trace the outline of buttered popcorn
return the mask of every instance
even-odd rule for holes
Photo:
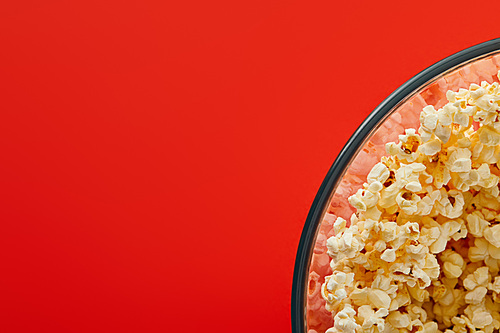
[[[480,85],[471,84],[469,88],[446,93],[448,103],[438,110],[433,106],[425,106],[420,115],[420,129],[405,129],[405,134],[399,136],[399,142],[386,144],[387,155],[372,168],[362,188],[349,198],[349,202],[356,210],[349,222],[340,217],[333,223],[334,235],[326,241],[332,274],[326,278],[320,292],[334,319],[334,326],[328,329],[327,333],[402,333],[407,332],[444,333],[492,332],[500,329],[500,278],[496,276],[500,270],[500,202],[499,197],[500,161],[500,88],[498,83],[488,83],[484,81]]]

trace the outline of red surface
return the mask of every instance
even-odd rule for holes
[[[290,332],[290,295],[294,260],[303,223],[318,187],[339,150],[368,113],[394,89],[421,70],[445,56],[498,35],[499,2],[468,9],[454,1],[389,2],[363,1],[302,1],[256,0],[248,1],[9,1],[0,5],[0,332]]]

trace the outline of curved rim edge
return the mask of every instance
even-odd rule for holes
[[[354,154],[370,132],[384,117],[394,107],[411,93],[427,82],[446,71],[463,63],[480,56],[500,49],[500,37],[473,46],[451,55],[428,67],[407,81],[394,91],[373,110],[349,139],[338,155],[323,181],[317,193],[307,216],[300,239],[297,251],[294,269],[292,288],[291,307],[292,333],[303,333],[305,316],[305,289],[307,282],[308,266],[312,252],[312,246],[315,239],[316,230],[319,225],[322,215],[338,177],[342,174],[350,161],[350,156]]]

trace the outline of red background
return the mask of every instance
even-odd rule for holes
[[[294,260],[302,226],[319,185],[342,146],[368,113],[394,89],[429,65],[461,49],[500,36],[498,21],[499,3],[463,5],[454,1],[292,1],[270,0],[234,1],[4,1],[0,6],[0,332],[290,332],[290,296]]]

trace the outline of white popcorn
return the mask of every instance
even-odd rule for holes
[[[485,188],[491,188],[495,186],[495,189],[497,191],[494,196],[498,196],[498,187],[496,187],[499,181],[499,177],[497,175],[491,174],[489,166],[485,163],[483,163],[477,170],[477,171],[479,178],[477,185],[478,185]]]
[[[434,134],[444,143],[448,142],[449,138],[451,134],[451,129],[450,127],[452,120],[451,116],[447,110],[440,109],[438,113],[433,106],[427,106],[423,108],[420,118],[421,124],[419,131],[422,141],[426,142],[430,140]]]
[[[398,288],[398,292],[397,292],[395,297],[392,299],[391,304],[389,311],[393,311],[403,306],[410,305],[411,300],[409,292],[407,288],[407,287],[402,284],[399,284]]]
[[[387,249],[382,253],[383,254],[379,257],[383,260],[387,262],[394,262],[396,258],[396,250],[394,249]]]
[[[472,163],[471,158],[471,151],[466,148],[456,148],[451,154],[446,164],[451,172],[470,172]]]
[[[359,289],[361,288],[356,288],[350,293],[349,298],[352,302],[354,304],[358,306],[367,305],[369,304],[368,296],[368,292],[369,288],[365,288]]]
[[[451,319],[451,321],[454,325],[452,332],[457,333],[467,333],[468,331],[467,329],[468,325],[471,325],[470,319],[469,321],[468,318],[464,316],[460,316],[462,317],[455,317]]]
[[[477,262],[488,259],[489,257],[489,243],[483,238],[476,238],[474,241],[474,246],[470,247],[468,252],[468,256],[471,261],[473,262]]]
[[[362,322],[361,328],[363,332],[368,332],[372,333],[379,332],[383,332],[385,328],[385,322],[384,318],[388,315],[389,311],[384,308],[380,309],[375,312],[369,305],[363,305],[358,308],[358,318],[360,318]]]
[[[471,318],[471,322],[475,327],[479,328],[483,328],[489,325],[493,322],[493,318],[484,305],[483,303],[473,305],[469,305],[464,311],[467,316]]]
[[[495,247],[500,247],[500,224],[495,225],[490,227],[486,227],[483,233],[484,237],[489,243]]]
[[[491,278],[489,274],[488,269],[487,267],[478,267],[473,273],[468,275],[464,280],[463,282],[464,286],[467,290],[472,290],[477,287],[480,286],[485,287],[488,285],[489,281]]]
[[[413,193],[409,192],[406,192],[400,191],[396,197],[396,202],[401,210],[407,214],[411,215],[412,214],[416,213],[418,209],[417,205],[421,198],[417,195]]]
[[[477,287],[474,289],[466,293],[465,298],[466,303],[471,304],[478,304],[483,300],[486,295],[487,291],[487,287]]]
[[[398,226],[396,222],[390,222],[383,222],[380,227],[380,237],[383,241],[388,242],[393,241],[397,236],[397,228]]]
[[[435,253],[439,253],[445,250],[446,245],[449,240],[453,238],[453,239],[457,240],[466,236],[467,234],[465,227],[465,225],[461,219],[449,221],[441,225],[429,218],[425,218],[426,223],[424,228],[426,232],[424,235],[424,242],[428,240],[431,232],[435,235],[437,235],[437,228],[439,232],[437,239],[433,243],[429,245],[430,252]]]
[[[430,131],[436,129],[436,128],[438,124],[438,117],[437,112],[433,106],[427,106],[423,108],[421,115],[421,126],[427,130]]]
[[[433,244],[441,235],[441,225],[439,224],[433,219],[425,215],[422,219],[423,226],[420,233],[419,242],[424,245],[429,246]]]
[[[368,208],[366,211],[362,212],[362,211],[359,212],[360,218],[367,219],[375,220],[379,220],[382,213],[376,206]]]
[[[427,322],[424,324],[423,333],[438,333],[438,325],[436,322],[430,321],[432,322]]]
[[[491,258],[496,259],[500,259],[500,248],[493,246],[495,245],[489,244],[488,245],[488,253]]]
[[[428,156],[432,156],[436,154],[440,151],[441,151],[441,141],[438,139],[432,139],[419,146],[419,151]]]
[[[345,231],[346,229],[346,225],[347,221],[344,219],[340,217],[338,217],[335,221],[333,225],[333,227],[335,235],[337,235]]]
[[[447,278],[452,279],[459,278],[466,266],[465,262],[460,254],[451,250],[452,249],[447,249],[441,253],[440,258],[443,263],[443,272]]]
[[[354,318],[356,311],[347,303],[342,310],[338,312],[334,319],[334,327],[327,330],[325,333],[340,333],[338,332],[353,333],[361,327],[356,322]]]
[[[500,303],[500,277],[495,277],[493,283],[489,283],[487,288],[493,292],[492,298],[496,303]]]
[[[373,289],[369,290],[367,295],[368,299],[373,306],[380,309],[382,308],[387,309],[389,308],[391,302],[391,298],[390,297],[385,291],[378,289]]]
[[[461,216],[463,212],[464,203],[465,203],[463,195],[460,191],[456,190],[451,190],[446,193],[446,190],[443,188],[441,188],[441,200],[438,201],[438,205],[436,207],[438,212],[442,215],[449,218],[457,218]]]
[[[453,105],[452,107],[456,107],[453,120],[454,123],[459,125],[463,128],[468,128],[470,125],[470,115],[473,111],[472,107],[468,107],[464,109],[460,109]]]
[[[399,193],[403,186],[402,186],[401,182],[396,182],[384,189],[380,192],[381,197],[378,203],[378,207],[379,206],[382,208],[389,209],[392,207],[398,208],[396,201],[396,197]]]
[[[373,246],[375,251],[382,252],[386,249],[387,245],[383,240],[379,240],[375,242]]]
[[[396,156],[401,160],[408,162],[414,162],[419,156],[418,149],[422,141],[420,137],[416,132],[415,129],[405,129],[405,135],[400,135],[399,138],[400,142],[398,144],[394,143],[387,143],[386,148],[387,153],[391,155]]]
[[[410,326],[411,320],[410,322],[410,317],[408,314],[404,314],[398,311],[394,311],[387,316],[387,321],[395,328],[406,328]]]
[[[385,291],[388,295],[393,296],[396,291],[398,290],[398,286],[393,284],[392,285],[392,280],[388,277],[384,275],[378,274],[375,278],[373,282],[371,287],[377,289],[379,289]]]
[[[417,266],[412,267],[412,271],[411,275],[417,279],[417,285],[420,289],[421,290],[431,285],[431,279],[424,270]],[[420,300],[423,301],[423,300],[424,299]]]
[[[488,289],[494,291],[496,293],[500,293],[500,277],[495,277],[493,283],[489,283],[488,285]]]
[[[383,189],[383,185],[382,183],[378,181],[375,181],[371,183],[370,184],[366,189],[374,194],[379,192]]]
[[[337,272],[327,278],[325,282],[326,291],[325,292],[326,296],[325,299],[330,302],[334,300],[339,301],[347,297],[346,286],[350,286],[353,282],[354,278],[354,273],[349,273],[347,274],[343,272]]]
[[[497,146],[500,142],[500,133],[495,130],[492,125],[487,125],[480,128],[479,128],[477,132],[479,137],[480,142],[484,145],[489,146]]]
[[[429,253],[426,253],[425,258],[422,265],[421,266],[422,270],[432,279],[434,280],[438,278],[440,273],[440,266],[436,258],[433,254]]]
[[[375,165],[370,172],[367,177],[367,181],[370,183],[378,181],[378,182],[383,183],[388,179],[389,175],[389,170],[386,165],[380,162],[376,164]]]
[[[377,203],[380,197],[379,193],[374,193],[364,189],[359,189],[356,194],[348,198],[350,204],[354,207],[360,211],[365,211],[369,208],[374,207]]]
[[[479,211],[474,211],[466,217],[468,229],[471,234],[476,237],[482,237],[485,229],[490,223],[484,219],[484,218],[483,214]]]

